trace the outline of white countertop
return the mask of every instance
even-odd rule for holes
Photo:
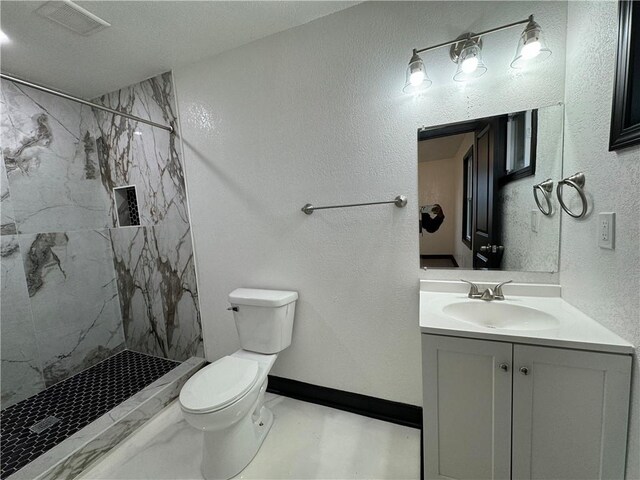
[[[424,333],[546,346],[625,354],[633,354],[634,346],[562,299],[560,295],[560,287],[556,285],[513,284],[503,287],[505,298],[501,303],[530,307],[552,315],[559,320],[559,326],[546,330],[522,330],[490,328],[457,319],[443,313],[443,307],[458,302],[485,302],[478,299],[467,299],[468,285],[461,282],[424,280],[420,284],[420,330]],[[479,287],[486,287],[482,282],[477,282]]]

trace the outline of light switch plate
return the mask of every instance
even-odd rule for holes
[[[537,210],[531,210],[531,231],[535,233],[538,232],[540,222],[539,213],[541,213]]]
[[[611,212],[602,212],[598,214],[598,247],[606,249],[614,250],[615,230],[615,213]]]

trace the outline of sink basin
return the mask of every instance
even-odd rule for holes
[[[443,308],[443,313],[459,320],[488,328],[512,330],[545,330],[557,328],[560,322],[554,316],[534,308],[500,302],[489,302],[475,300],[464,302],[452,303]]]

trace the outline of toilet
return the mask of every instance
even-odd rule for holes
[[[241,349],[210,364],[193,375],[185,384],[180,392],[179,401],[185,420],[192,426],[204,432],[203,453],[201,472],[206,480],[228,479],[236,475],[246,467],[257,453],[273,423],[273,414],[264,404],[264,396],[267,385],[267,376],[280,352],[290,345],[296,302],[298,298],[298,292],[257,289],[239,288],[230,293],[229,297],[240,341]]]

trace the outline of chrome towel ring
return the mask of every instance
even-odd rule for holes
[[[550,177],[544,181],[540,183],[533,186],[533,192],[535,201],[539,209],[544,215],[548,216],[552,215],[553,211],[551,200],[553,189],[553,181]],[[546,202],[546,211],[540,201],[538,196],[538,192],[541,192]]]
[[[558,182],[556,189],[556,193],[560,204],[564,211],[573,218],[583,218],[587,212],[588,205],[586,196],[583,189],[585,184],[585,176],[583,172],[579,172]],[[571,211],[563,201],[562,188],[565,184],[570,186],[576,190],[579,195],[582,202],[582,211],[578,214]]]

